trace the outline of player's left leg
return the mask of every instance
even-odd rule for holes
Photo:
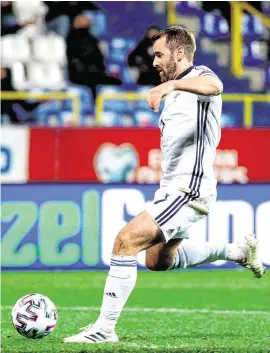
[[[256,240],[253,235],[248,235],[240,242],[230,244],[207,242],[202,243],[189,240],[189,234],[188,230],[197,222],[206,217],[215,201],[214,195],[186,202],[184,202],[187,196],[186,194],[182,194],[168,207],[157,216],[156,215],[158,209],[168,198],[163,196],[164,190],[160,190],[157,199],[148,209],[149,213],[152,214],[163,233],[165,244],[158,244],[154,246],[146,251],[146,265],[150,270],[163,271],[168,269],[192,267],[206,263],[210,263],[219,260],[226,260],[233,261],[251,270],[257,278],[262,276],[265,269],[259,256],[258,251],[258,245]]]
[[[206,217],[216,197],[213,195],[197,200],[192,199],[189,194],[180,190],[176,191],[172,195],[164,194],[167,190],[161,189],[155,194],[155,202],[148,206],[148,211],[156,221],[163,233],[164,239],[164,243],[158,244],[146,250],[146,266],[152,270],[163,271],[168,269],[189,267],[194,266],[203,262],[212,262],[221,259],[225,259],[226,253],[226,249],[225,245],[219,245],[210,243],[206,243],[202,246],[185,246],[188,242],[189,236],[188,229],[196,223]],[[164,207],[163,204],[170,200],[169,206]],[[173,200],[174,195],[179,197]]]
[[[178,250],[181,246],[180,244],[184,239],[173,239],[165,243],[161,243],[157,244],[146,250],[145,264],[148,269],[154,271],[165,271],[169,269],[174,266],[175,262],[178,263]]]
[[[193,242],[188,239],[173,239],[165,244],[158,244],[146,250],[146,267],[151,270],[156,271],[163,271],[182,268],[193,267],[205,263],[210,263],[219,260],[229,260],[230,248],[231,244],[218,244],[210,242],[200,243]],[[239,259],[243,259],[243,254],[240,248],[236,248],[234,252],[235,257]]]
[[[187,239],[172,239],[166,244],[158,244],[146,250],[146,265],[148,269],[155,271],[161,271],[198,266],[205,263],[210,263],[219,260],[224,260],[233,261],[240,265],[249,269],[254,273],[255,277],[260,278],[264,274],[265,269],[258,253],[258,244],[253,235],[246,235],[242,241],[236,243],[222,244],[218,244],[211,242],[198,243]]]

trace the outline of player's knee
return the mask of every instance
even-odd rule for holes
[[[124,255],[136,255],[136,250],[133,244],[132,240],[133,238],[131,233],[124,232],[120,231],[116,237],[114,245],[113,253],[115,254]]]

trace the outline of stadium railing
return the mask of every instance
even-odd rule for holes
[[[265,26],[270,28],[270,19],[247,3],[245,2],[231,1],[231,13],[232,25],[231,48],[231,71],[235,77],[239,78],[243,76],[243,37],[241,29],[242,18],[244,11],[246,11],[259,19]]]
[[[67,93],[61,92],[41,93],[31,92],[27,92],[19,91],[15,92],[11,91],[4,91],[6,92],[1,92],[1,99],[8,100],[14,100],[12,99],[21,100],[27,100],[31,99],[44,100],[65,100],[69,99],[72,101],[73,117],[73,121],[74,125],[80,125],[80,102],[79,97],[74,94]]]
[[[28,92],[7,92],[1,92],[1,99],[6,99],[10,100],[14,99],[23,100],[27,99],[50,100],[63,100],[70,99],[72,102],[73,115],[73,125],[80,125],[80,101],[78,96],[74,94],[61,92],[44,93]],[[253,105],[255,102],[270,103],[270,94],[223,94],[222,97],[224,102],[242,102],[244,108],[243,119],[244,127],[249,128],[253,126]],[[104,110],[104,102],[110,100],[139,101],[141,100],[146,101],[146,95],[141,93],[130,91],[125,92],[105,93],[100,93],[97,98],[96,105],[96,122],[99,127],[102,123],[102,114]]]
[[[244,106],[244,127],[249,128],[253,126],[253,115],[252,113],[253,103],[257,102],[261,102],[270,103],[270,95],[266,94],[223,94],[222,98],[224,102],[242,102]],[[103,108],[105,100],[124,100],[137,101],[146,99],[146,95],[130,91],[129,92],[119,93],[102,93],[97,97],[96,110],[96,121],[99,126],[102,122],[102,116]]]

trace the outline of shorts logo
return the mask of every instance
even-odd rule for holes
[[[118,298],[114,292],[108,292],[104,294],[108,296],[109,296],[116,299]]]
[[[155,201],[154,204],[158,204],[158,203],[166,201],[169,196],[170,195],[166,193],[165,197],[162,199]]]

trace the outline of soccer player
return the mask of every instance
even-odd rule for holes
[[[159,31],[153,38],[154,67],[158,70],[162,83],[149,91],[147,98],[150,108],[158,112],[161,98],[166,96],[165,105],[159,120],[161,135],[162,165],[163,175],[153,201],[146,209],[127,224],[116,237],[112,253],[110,270],[106,282],[100,314],[96,322],[88,326],[79,334],[66,338],[63,342],[85,342],[89,343],[118,342],[118,337],[115,331],[116,324],[123,308],[136,283],[137,271],[136,255],[142,250],[146,250],[146,265],[150,270],[163,271],[190,267],[218,260],[226,260],[233,261],[249,269],[259,278],[263,275],[265,269],[258,255],[257,242],[253,235],[246,235],[242,242],[228,244],[202,243],[196,243],[189,241],[189,228],[195,223],[207,216],[216,199],[216,183],[213,167],[217,145],[220,139],[220,122],[222,106],[221,94],[223,86],[216,74],[206,66],[194,66],[193,61],[196,45],[194,35],[188,30],[178,26]]]

